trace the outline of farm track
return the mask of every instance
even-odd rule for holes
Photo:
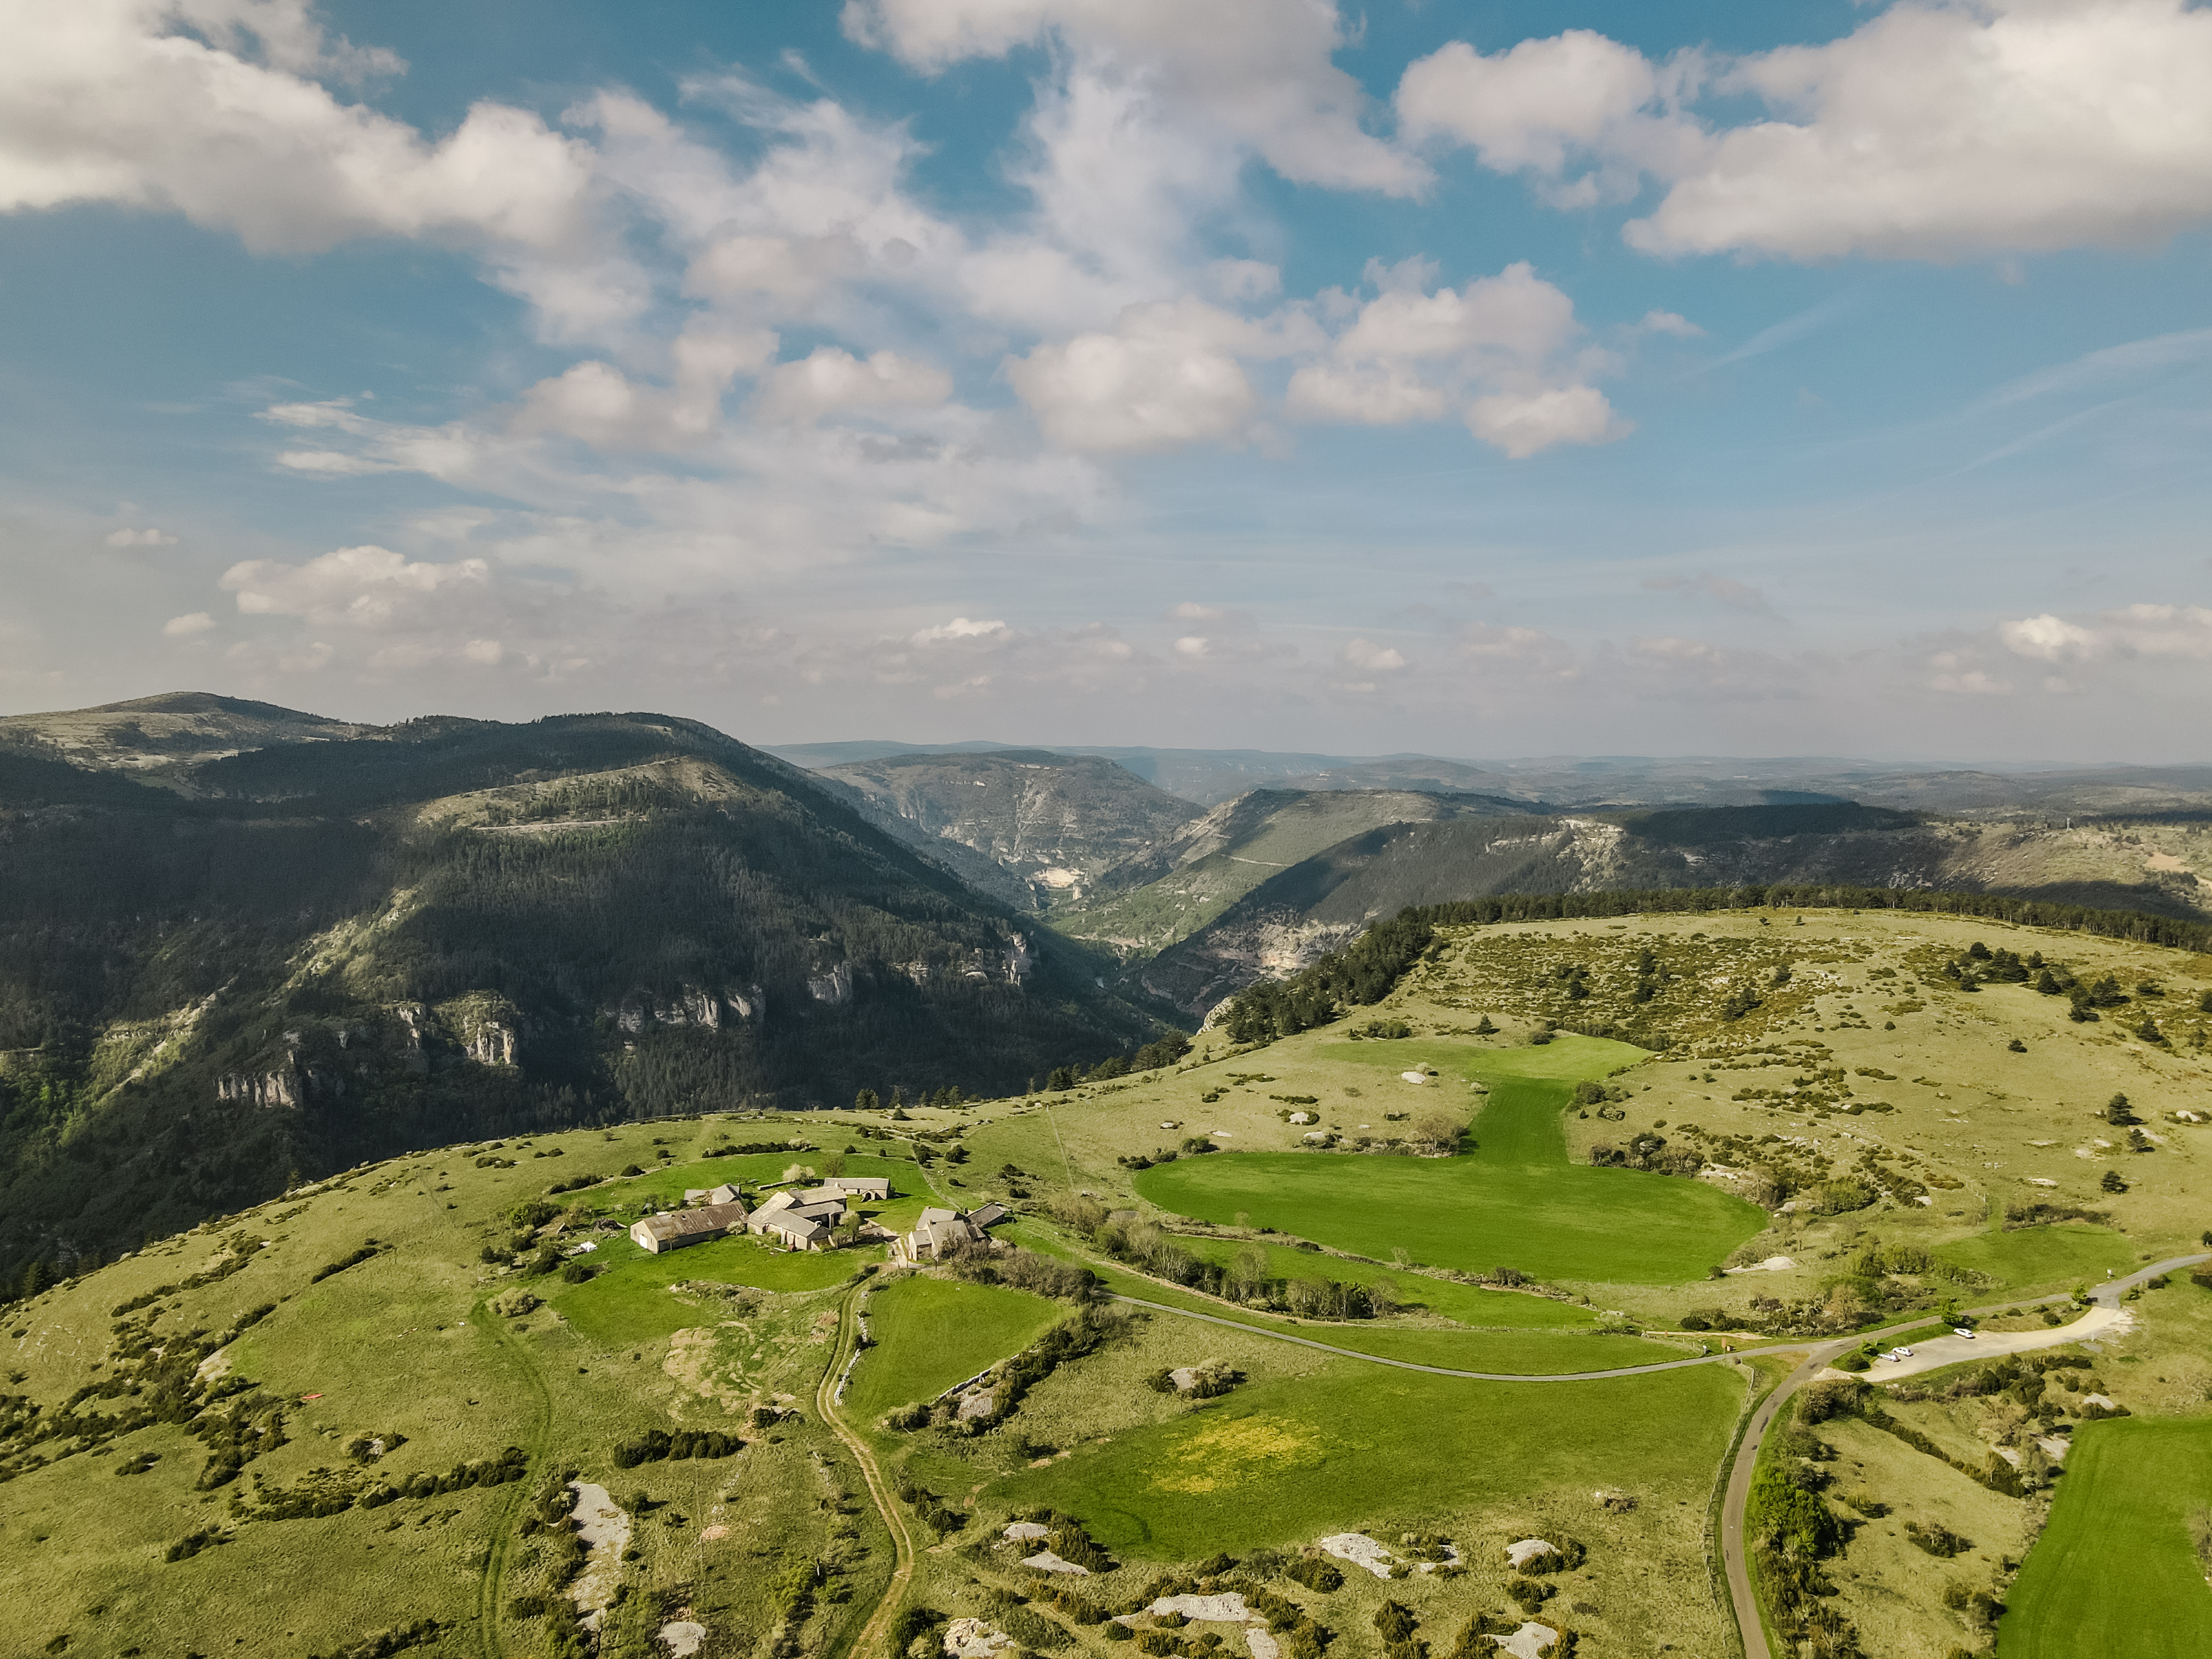
[[[1904,1332],[1927,1322],[1924,1316],[1875,1331],[1811,1345],[1781,1343],[1642,1365],[1574,1373],[1550,1374],[1491,1373],[1443,1367],[1362,1352],[1243,1322],[1115,1293],[1109,1299],[1370,1364],[1461,1379],[1511,1383],[1553,1383],[1601,1381],[1738,1361],[1755,1355],[1802,1353],[1806,1358],[1759,1402],[1726,1468],[1720,1530],[1727,1580],[1746,1659],[1773,1659],[1744,1549],[1744,1523],[1749,1486],[1764,1435],[1789,1399],[1843,1354],[1865,1342]],[[2212,1259],[2199,1253],[2167,1259],[2098,1287],[2089,1299],[2100,1308],[2117,1309],[2126,1291],[2153,1278]],[[2057,1346],[2081,1338],[2078,1321],[2043,1332],[2033,1347]],[[2032,1300],[2015,1300],[2001,1305],[2031,1306],[2068,1299],[2056,1295]],[[2099,1318],[2088,1335],[2100,1334],[2109,1322]],[[1978,1316],[1991,1311],[1993,1308],[1970,1310]]]
[[[864,1283],[853,1288],[841,1302],[839,1334],[816,1394],[817,1413],[852,1453],[894,1546],[894,1569],[878,1604],[846,1650],[853,1655],[865,1655],[882,1641],[912,1581],[916,1553],[902,1513],[871,1449],[846,1423],[837,1409],[836,1393],[858,1335],[857,1303],[867,1286]]]
[[[501,1502],[494,1526],[492,1540],[478,1587],[477,1616],[479,1648],[486,1659],[507,1659],[501,1608],[504,1577],[513,1542],[515,1512],[533,1487],[533,1480],[511,1483]],[[482,1299],[471,1310],[471,1321],[479,1322],[517,1365],[535,1401],[538,1417],[527,1446],[531,1477],[542,1474],[541,1465],[551,1449],[552,1399],[536,1361]]]

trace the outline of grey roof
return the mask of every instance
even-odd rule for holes
[[[968,1218],[974,1225],[980,1228],[991,1226],[1008,1218],[1011,1212],[1006,1206],[995,1201],[990,1201],[971,1212]]]
[[[641,1219],[633,1229],[641,1229],[654,1239],[665,1242],[672,1239],[716,1237],[744,1225],[748,1215],[742,1204],[709,1205],[673,1212],[663,1212]]]
[[[889,1198],[891,1182],[888,1177],[861,1177],[832,1176],[825,1179],[823,1184],[826,1188],[842,1189],[847,1192],[877,1198]]]

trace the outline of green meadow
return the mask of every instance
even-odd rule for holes
[[[872,1346],[862,1352],[846,1390],[845,1405],[863,1423],[872,1423],[891,1409],[929,1399],[1027,1346],[1066,1313],[1064,1306],[1024,1291],[914,1276],[888,1285],[867,1297],[866,1315]]]
[[[2006,1291],[2069,1287],[2076,1283],[2101,1281],[2108,1269],[2124,1273],[2136,1266],[2136,1249],[2126,1237],[2106,1228],[2066,1224],[2008,1231],[1996,1229],[1936,1247],[1933,1253],[1940,1259],[1988,1277]]]
[[[1589,1324],[1595,1316],[1589,1309],[1547,1297],[1467,1285],[1386,1267],[1378,1264],[1311,1252],[1291,1246],[1249,1243],[1234,1239],[1187,1237],[1177,1239],[1178,1246],[1203,1259],[1226,1263],[1255,1247],[1266,1253],[1270,1277],[1322,1279],[1386,1287],[1401,1307],[1422,1306],[1430,1313],[1474,1328],[1516,1329],[1572,1328]]]
[[[1751,1204],[1698,1181],[1569,1164],[1560,1116],[1571,1102],[1572,1081],[1602,1076],[1643,1056],[1629,1045],[1571,1036],[1537,1048],[1503,1051],[1443,1042],[1346,1044],[1335,1054],[1395,1073],[1433,1065],[1440,1074],[1425,1085],[1449,1107],[1478,1077],[1491,1089],[1471,1128],[1477,1150],[1448,1159],[1280,1153],[1224,1153],[1180,1159],[1142,1171],[1135,1183],[1139,1194],[1166,1210],[1225,1225],[1237,1218],[1357,1254],[1386,1256],[1396,1247],[1425,1264],[1480,1271],[1508,1266],[1543,1278],[1632,1285],[1674,1285],[1699,1278],[1768,1224],[1765,1213]]]
[[[2008,1598],[2009,1610],[1999,1626],[2000,1659],[2196,1659],[2212,1649],[2212,1588],[2191,1535],[2212,1499],[2212,1417],[2165,1420],[2135,1419],[2083,1424],[2077,1431],[2048,1524],[2031,1551]]]
[[[596,1277],[550,1297],[550,1304],[586,1339],[607,1346],[659,1340],[680,1328],[707,1322],[698,1307],[672,1295],[671,1286],[697,1280],[781,1292],[821,1290],[848,1279],[864,1262],[881,1261],[884,1247],[823,1252],[788,1252],[751,1237],[729,1237],[656,1255],[642,1250],[625,1237],[601,1242],[588,1260],[603,1269]]]
[[[1109,1550],[1166,1561],[1306,1542],[1324,1533],[1382,1522],[1409,1527],[1554,1490],[1589,1491],[1629,1480],[1648,1494],[1704,1498],[1743,1394],[1742,1378],[1723,1365],[1600,1383],[1527,1387],[1435,1377],[1340,1359],[1303,1376],[1253,1382],[1213,1406],[1084,1446],[1048,1468],[1020,1473],[993,1487],[994,1503],[1015,1508],[1047,1504],[1078,1516]]]

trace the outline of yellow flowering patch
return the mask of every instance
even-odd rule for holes
[[[1320,1436],[1310,1429],[1276,1419],[1254,1418],[1213,1422],[1198,1431],[1173,1452],[1152,1483],[1159,1491],[1202,1494],[1239,1484],[1255,1476],[1291,1467],[1310,1467],[1322,1462],[1324,1454]]]

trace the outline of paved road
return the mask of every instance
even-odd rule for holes
[[[1762,1401],[1740,1444],[1729,1472],[1720,1531],[1726,1574],[1747,1659],[1772,1659],[1748,1572],[1744,1540],[1744,1510],[1759,1443],[1778,1410],[1800,1388],[1820,1374],[1836,1358],[1868,1339],[1861,1335],[1821,1345]],[[2039,1333],[2023,1333],[2033,1347],[2048,1347],[2096,1335],[2112,1329],[2124,1291],[2154,1277],[2211,1259],[2203,1253],[2168,1259],[2098,1287],[2092,1294],[2093,1307],[2079,1320]],[[1901,1373],[1887,1367],[1881,1376],[1869,1374],[1869,1380],[1883,1382]],[[1946,1339],[1961,1351],[1977,1348],[1978,1344]],[[2066,1300],[2063,1296],[2042,1298],[2045,1303]],[[2014,1302],[2007,1306],[2038,1305]]]
[[[1927,1322],[1924,1316],[1878,1331],[1815,1344],[1783,1343],[1641,1365],[1563,1374],[1492,1373],[1436,1366],[1366,1353],[1237,1320],[1119,1294],[1114,1300],[1372,1364],[1441,1376],[1512,1383],[1592,1382],[1717,1364],[1730,1364],[1755,1354],[1800,1353],[1807,1356],[1756,1407],[1727,1469],[1720,1531],[1727,1581],[1747,1659],[1772,1659],[1748,1572],[1744,1546],[1744,1513],[1752,1474],[1763,1437],[1784,1404],[1837,1358],[1865,1341],[1904,1333]],[[1966,1359],[2052,1346],[2110,1333],[2122,1322],[2121,1300],[2127,1291],[2152,1278],[2212,1259],[2212,1255],[2200,1253],[2168,1259],[2099,1286],[2091,1293],[2092,1306],[2081,1318],[2054,1328],[1972,1341],[1948,1338],[1916,1346],[1916,1360],[1945,1345],[1958,1351],[1954,1358],[1932,1357],[1924,1364],[1907,1362],[1908,1369],[1887,1368],[1868,1380],[1881,1382]],[[2014,1302],[2008,1306],[2039,1306],[2039,1302]],[[2040,1303],[2067,1300],[2053,1295]]]
[[[847,1651],[864,1656],[883,1641],[911,1583],[915,1562],[915,1547],[902,1513],[870,1448],[844,1423],[836,1396],[858,1334],[856,1307],[866,1287],[865,1283],[851,1291],[840,1301],[840,1329],[815,1397],[817,1413],[852,1453],[893,1542],[895,1569],[880,1601]]]

